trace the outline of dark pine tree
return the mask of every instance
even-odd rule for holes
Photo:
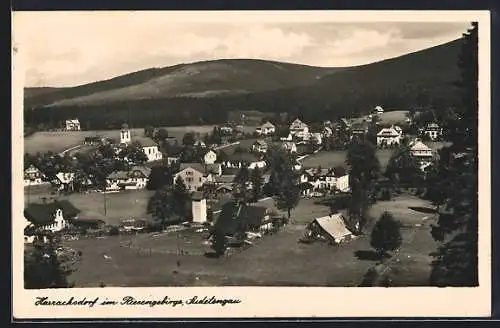
[[[474,22],[470,30],[464,34],[462,52],[458,63],[462,73],[461,80],[458,84],[462,90],[462,104],[456,110],[457,115],[444,125],[449,129],[445,134],[452,143],[449,150],[449,155],[439,161],[447,161],[442,167],[447,173],[440,176],[442,185],[447,185],[445,197],[445,209],[440,212],[438,223],[432,229],[432,234],[435,240],[442,243],[434,254],[434,258],[430,280],[431,285],[438,286],[478,286],[478,182],[477,178],[478,168],[477,164],[478,148],[477,132],[478,96],[478,24]]]

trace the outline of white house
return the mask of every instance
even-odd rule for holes
[[[283,142],[282,147],[285,151],[292,153],[296,153],[297,151],[297,144],[296,146],[295,142],[287,141],[285,142]]]
[[[29,167],[24,170],[24,186],[31,186],[40,185],[48,183],[49,182],[44,181],[44,175],[38,168],[33,165],[30,165]]]
[[[256,128],[256,133],[260,135],[271,135],[275,133],[276,132],[276,128],[273,124],[268,121],[267,122],[260,126]]]
[[[252,145],[252,150],[256,152],[265,153],[267,152],[268,148],[268,144],[263,140],[256,140]]]
[[[25,225],[29,224],[23,228],[29,227],[36,228],[39,230],[48,230],[54,232],[60,231],[68,226],[71,219],[72,220],[77,219],[80,210],[73,206],[73,204],[66,200],[62,200],[58,201],[55,201],[51,203],[31,203],[24,209]],[[25,236],[25,242],[29,242],[33,240],[32,236]]]
[[[203,162],[206,164],[214,164],[217,159],[217,155],[213,150],[209,150],[208,153],[207,151],[203,157]]]
[[[423,170],[432,163],[433,159],[433,150],[429,147],[420,141],[417,141],[413,143],[413,144],[410,148],[411,155],[415,157],[419,165],[421,170]]]
[[[395,129],[397,128],[391,127],[389,128],[382,128],[377,134],[377,146],[387,146],[396,145],[400,144],[402,138],[402,134]]]
[[[216,175],[220,172],[214,172],[216,169],[210,165],[204,165],[200,163],[181,163],[179,172],[174,175],[174,184],[180,176],[189,192],[190,191],[196,191],[200,188],[206,183],[214,182]],[[216,166],[220,169],[220,164],[213,164]]]
[[[384,111],[384,109],[380,106],[376,106],[374,109],[374,113],[378,113],[377,114],[385,112]]]
[[[146,188],[147,183],[148,183],[151,170],[150,168],[143,166],[133,166],[130,170],[126,171],[116,171],[112,173],[106,178],[107,184],[106,190],[110,191],[113,190],[137,190]]]
[[[305,188],[301,191],[303,195],[308,195],[312,192],[316,191],[320,191],[337,190],[341,192],[345,192],[349,191],[349,176],[343,168],[327,169],[317,169],[311,168],[305,170],[300,176],[300,184],[309,184],[311,188]]]
[[[147,162],[159,161],[163,159],[163,155],[158,146],[152,139],[145,137],[138,136],[134,136],[134,140],[138,142],[141,146],[143,152],[147,158]],[[126,123],[122,127],[120,134],[120,145],[127,145],[131,143],[132,139],[131,132]]]
[[[69,119],[71,120],[66,120],[66,130],[69,131],[77,131],[81,130],[81,128],[80,123],[78,119]]]
[[[292,122],[289,128],[289,130],[292,135],[293,136],[297,138],[302,139],[308,136],[309,132],[309,130],[308,125],[304,123],[299,119],[298,118]]]
[[[436,123],[431,123],[427,125],[424,130],[424,134],[428,136],[431,140],[436,140],[441,137],[442,133],[442,128]]]

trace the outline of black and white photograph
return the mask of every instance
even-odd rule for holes
[[[117,305],[144,304],[127,290],[129,286],[153,291],[158,287],[214,287],[210,293],[196,292],[199,302],[218,302],[214,292],[229,287],[309,287],[335,294],[335,302],[342,303],[343,293],[397,292],[404,295],[415,287],[429,287],[420,296],[434,292],[480,289],[489,296],[490,272],[490,228],[489,12],[408,14],[400,13],[315,13],[209,12],[91,12],[21,12],[13,14],[13,85],[20,88],[13,110],[13,187],[14,193],[13,228],[14,268],[19,289],[38,299],[37,312],[63,293],[123,291]],[[260,297],[240,307],[279,299],[259,289]],[[300,303],[289,307],[282,302],[281,311],[299,311]],[[232,298],[245,299],[236,292],[227,292]],[[386,302],[403,302],[389,295]],[[346,296],[346,305],[357,303]]]

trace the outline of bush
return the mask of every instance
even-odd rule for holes
[[[375,225],[372,231],[370,244],[378,253],[385,256],[387,251],[393,251],[397,249],[401,246],[402,240],[400,229],[400,222],[396,221],[390,213],[384,212],[379,219]]]

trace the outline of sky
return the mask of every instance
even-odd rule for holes
[[[90,13],[85,14],[57,13],[41,13],[35,16],[25,16],[18,20],[14,17],[14,42],[22,54],[25,76],[25,85],[29,87],[69,87],[102,80],[152,67],[162,67],[205,60],[225,58],[246,58],[271,60],[326,67],[343,67],[367,64],[427,48],[457,39],[466,31],[470,24],[466,22],[399,22],[395,21],[375,22],[356,22],[277,20],[218,20],[204,21],[171,19],[171,16],[153,15],[149,17],[136,13],[98,15]]]

